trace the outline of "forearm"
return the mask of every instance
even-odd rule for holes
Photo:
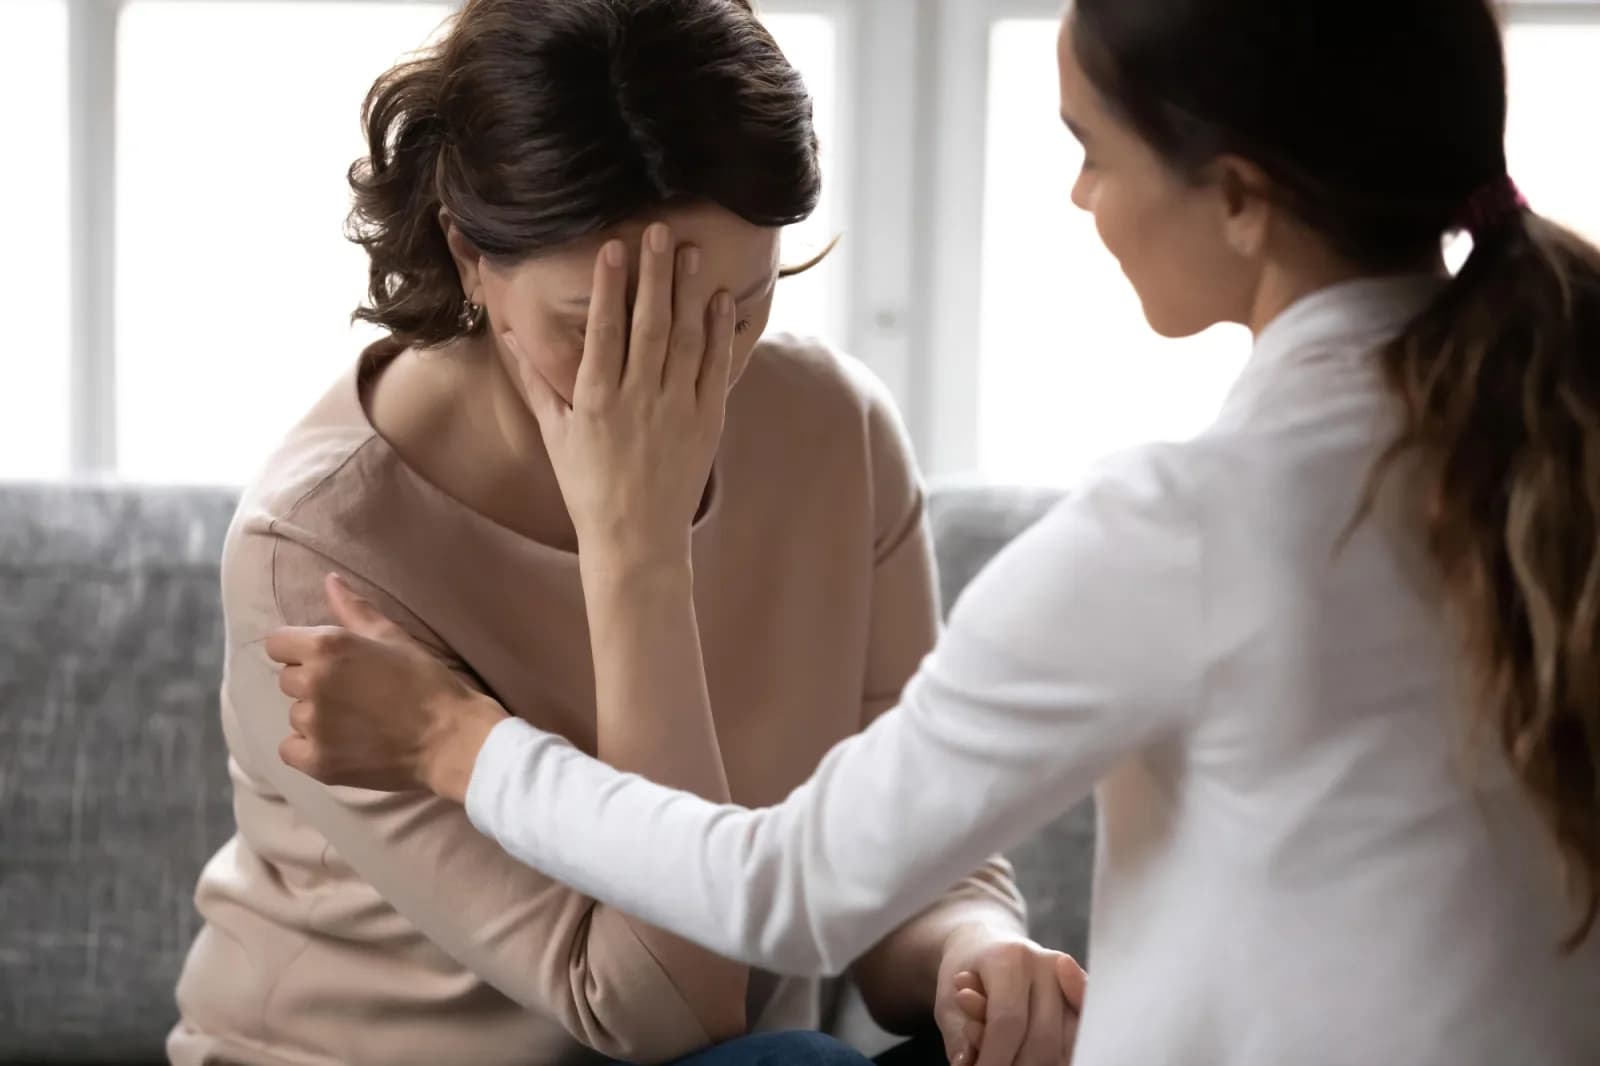
[[[941,964],[952,935],[975,930],[997,938],[1026,937],[1026,926],[1014,908],[992,898],[962,897],[938,903],[892,932],[852,966],[852,975],[873,1018],[885,1030],[908,1035],[931,1023]]]
[[[637,773],[667,787],[688,791],[716,802],[728,802],[730,798],[707,689],[693,595],[693,572],[686,551],[682,559],[645,566],[611,566],[603,562],[585,563],[583,576],[594,660],[598,758],[622,770]]]
[[[615,767],[716,802],[728,802],[729,791],[709,701],[693,597],[692,569],[685,549],[681,559],[647,566],[613,566],[586,560],[583,573],[594,660],[598,758]],[[646,923],[635,922],[637,933],[690,1000],[714,1041],[744,1032],[747,969]]]

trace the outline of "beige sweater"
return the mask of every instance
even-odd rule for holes
[[[205,920],[177,988],[183,1018],[168,1041],[174,1063],[345,1064],[563,1064],[605,1057],[656,1063],[700,1047],[708,1039],[681,992],[694,975],[667,973],[635,936],[632,920],[516,862],[473,828],[461,809],[434,797],[328,789],[284,767],[275,751],[287,728],[287,706],[261,641],[276,626],[328,623],[321,578],[333,569],[518,715],[594,751],[593,682],[577,557],[525,539],[457,502],[409,468],[367,421],[354,370],[294,430],[241,502],[223,557],[228,656],[221,700],[239,832],[204,869],[195,900]],[[881,388],[860,367],[817,347],[782,338],[763,344],[732,399],[708,505],[694,532],[697,607],[721,747],[734,800],[754,807],[778,802],[806,778],[829,748],[893,704],[936,636],[936,591],[919,484],[897,419]],[[817,984],[752,974],[750,1018],[755,1029],[815,1027],[821,1019]],[[997,859],[954,888],[944,902],[984,895],[1022,912],[1007,866]]]

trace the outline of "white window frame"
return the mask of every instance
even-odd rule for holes
[[[116,431],[116,386],[114,352],[116,152],[116,32],[121,0],[67,0],[68,34],[69,213],[70,255],[69,471],[76,476],[108,474],[114,470]]]
[[[1012,18],[1059,18],[1066,7],[1060,0],[935,0],[937,19],[935,67],[939,75],[927,86],[933,94],[936,134],[926,149],[931,246],[924,258],[923,290],[927,295],[922,342],[925,371],[920,377],[914,411],[914,434],[924,468],[934,475],[964,475],[976,468],[978,456],[978,393],[981,326],[981,273],[988,123],[990,33],[997,22]]]
[[[80,479],[109,478],[117,474],[116,248],[118,24],[126,0],[66,0],[68,27],[68,95],[70,280],[69,409],[69,476]],[[383,0],[390,3],[426,3],[432,0]],[[174,312],[182,311],[177,293],[173,297]]]

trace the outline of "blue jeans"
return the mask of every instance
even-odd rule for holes
[[[872,1062],[857,1051],[827,1035],[810,1031],[788,1031],[747,1036],[695,1053],[676,1061],[672,1066],[873,1066]],[[936,1038],[930,1041],[914,1041],[892,1051],[878,1061],[911,1064],[943,1062],[942,1050]]]
[[[757,1034],[743,1037],[691,1054],[674,1062],[671,1066],[871,1066],[871,1062],[852,1048],[824,1034],[808,1031],[789,1031]]]

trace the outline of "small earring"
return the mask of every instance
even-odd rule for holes
[[[477,331],[482,324],[484,315],[484,309],[469,298],[465,298],[461,308],[458,320],[458,324],[463,333],[471,334]]]

